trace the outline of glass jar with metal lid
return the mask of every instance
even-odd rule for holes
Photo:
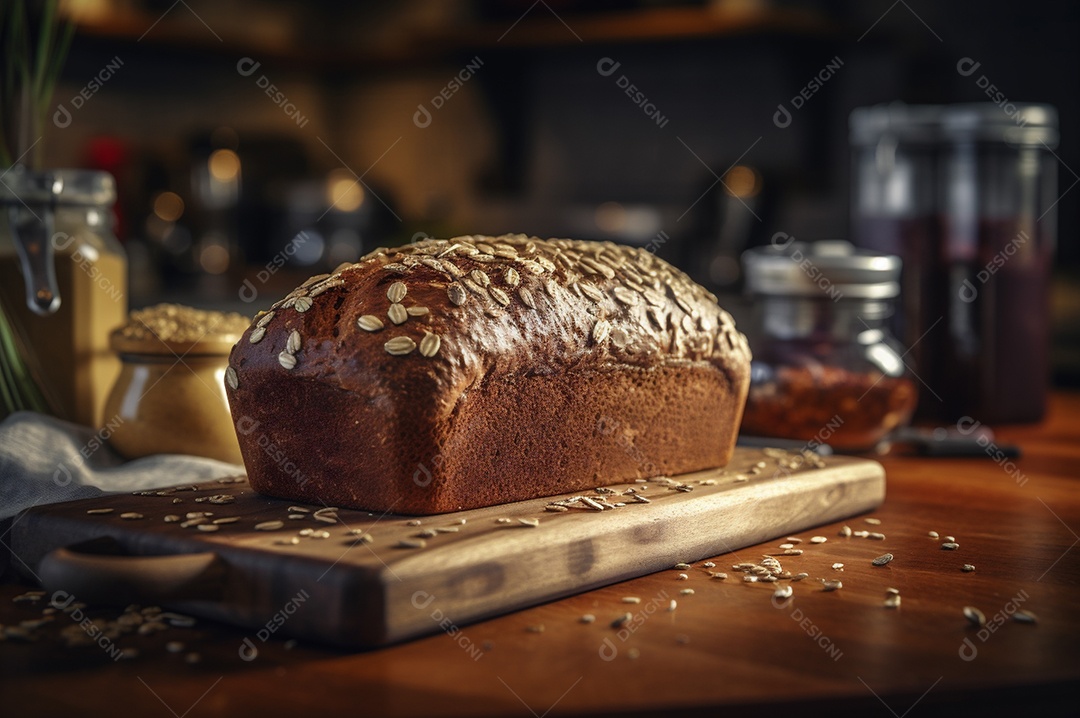
[[[1058,116],[1054,107],[1040,104],[984,103],[923,106],[896,103],[855,109],[850,118],[852,157],[852,240],[859,246],[900,256],[904,262],[900,315],[894,325],[901,339],[912,348],[913,365],[922,379],[919,415],[951,422],[968,415],[985,422],[1035,421],[1044,416],[1049,375],[1049,278],[1056,242]]]
[[[748,250],[743,255],[747,287],[755,302],[756,320],[749,333],[752,352],[751,387],[741,426],[744,434],[804,441],[811,447],[822,443],[847,452],[871,449],[891,431],[907,422],[915,408],[917,391],[901,347],[886,326],[899,292],[900,258],[855,248],[849,242],[829,240],[807,243],[788,241]]]
[[[53,411],[59,417],[95,427],[100,425],[107,393],[119,370],[119,363],[108,347],[109,332],[126,319],[128,296],[127,260],[123,248],[113,233],[116,186],[112,176],[104,172],[67,169],[37,172],[16,166],[4,172],[0,188],[0,306],[22,344],[24,358]]]

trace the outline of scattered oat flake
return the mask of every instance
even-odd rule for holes
[[[785,599],[790,598],[793,594],[793,588],[791,584],[777,587],[774,592],[773,597],[777,599]]]
[[[727,573],[719,572],[711,573],[710,574],[711,579],[724,580],[728,577]]]
[[[840,580],[823,580],[823,592],[830,592],[835,591],[841,589],[843,585]]]
[[[715,563],[711,561],[706,561],[701,565],[705,568],[711,568],[715,567]]]
[[[256,524],[254,528],[261,531],[271,531],[280,529],[284,527],[284,522],[279,520],[272,521],[267,521]]]
[[[800,537],[789,536],[784,539],[787,542],[795,544],[802,543],[803,540]]]
[[[518,521],[520,525],[531,527],[538,527],[540,522],[538,518],[519,518]]]
[[[985,626],[986,620],[985,615],[979,609],[972,606],[965,606],[963,609],[963,614],[971,624],[981,627]]]
[[[90,509],[86,511],[87,514],[92,515],[99,515],[108,514],[114,512],[114,508],[98,508],[96,509]]]
[[[887,608],[899,608],[901,601],[901,596],[898,594],[889,594],[886,598],[883,605]]]
[[[526,631],[532,633],[543,633],[545,629],[544,624],[534,624],[526,627]]]
[[[821,544],[827,542],[827,538],[823,536],[815,536],[810,539],[810,543],[815,544]]]
[[[126,520],[136,520],[144,518],[143,514],[136,512],[125,512],[120,515],[120,518]]]
[[[941,543],[941,550],[955,550],[959,549],[959,544],[954,542],[947,542],[949,541]]]
[[[965,564],[960,568],[964,572],[973,572],[976,570],[974,565],[972,564]]]
[[[871,525],[881,525],[881,520],[877,518],[871,517],[864,518],[864,522]]]
[[[1017,610],[1012,616],[1014,621],[1022,623],[1033,624],[1037,622],[1037,616],[1033,612],[1025,610]]]
[[[677,608],[677,602],[675,599],[671,599],[667,609],[668,612],[674,612]]]
[[[837,562],[832,564],[832,569],[838,571],[843,571],[844,569],[844,564],[842,563]]]
[[[632,614],[628,612],[621,615],[612,621],[611,626],[613,628],[620,628],[626,623],[632,619]]]
[[[687,570],[691,568],[691,565],[687,563],[676,563],[673,568],[676,570]]]
[[[680,592],[681,595],[693,595],[695,594],[695,590],[691,588],[685,588],[687,589],[682,589]]]
[[[595,616],[592,614],[584,614],[579,618],[579,622],[583,624],[590,624],[595,622]]]
[[[676,580],[688,580],[688,575],[685,573],[679,573],[676,578]]]
[[[938,532],[934,531],[929,531],[928,534],[929,537],[935,539],[939,538],[939,536]]]
[[[167,622],[174,627],[189,628],[196,625],[196,619],[190,616],[171,612],[160,613],[158,618]]]
[[[839,536],[847,538],[852,536],[852,530],[850,526],[844,525],[840,530],[838,534]]]
[[[894,558],[893,554],[889,553],[886,553],[872,560],[872,565],[877,566],[883,566],[891,562]]]
[[[795,544],[789,543],[783,543],[778,546],[778,548],[787,550],[788,549],[793,549],[795,546]]]

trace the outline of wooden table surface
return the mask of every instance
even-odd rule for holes
[[[1021,445],[1025,455],[1013,464],[990,459],[885,458],[889,493],[872,526],[860,516],[802,534],[804,555],[782,558],[785,570],[809,572],[787,601],[773,601],[774,584],[746,583],[731,565],[775,552],[780,540],[716,557],[714,571],[727,571],[727,580],[713,579],[699,561],[682,581],[674,569],[476,624],[385,649],[359,653],[329,650],[208,623],[149,635],[125,634],[115,642],[138,655],[114,661],[100,646],[66,647],[58,636],[69,617],[60,614],[36,642],[0,642],[0,702],[4,715],[262,716],[335,715],[515,716],[571,714],[715,714],[723,709],[792,707],[838,715],[918,716],[1076,714],[1080,689],[1080,395],[1058,393],[1045,424],[999,431],[999,440]],[[0,625],[40,616],[42,606],[10,600],[27,588],[9,583],[0,587]],[[885,541],[837,535],[843,526],[885,533]],[[977,606],[989,620],[982,632],[964,618],[964,606]],[[954,535],[960,549],[949,552],[927,534]],[[899,589],[903,602],[898,609],[883,606],[887,587]],[[1035,625],[1009,619],[1018,608],[1037,614]],[[842,579],[843,589],[825,593],[819,578]],[[634,617],[620,632],[610,622],[626,611]],[[896,558],[884,567],[871,566],[872,559],[889,551]],[[185,644],[178,653],[165,650],[169,641]],[[116,617],[117,611],[99,610],[91,617]],[[827,543],[809,544],[812,535],[826,536]],[[580,622],[583,614],[596,615],[592,624]],[[433,602],[432,621],[442,620]]]

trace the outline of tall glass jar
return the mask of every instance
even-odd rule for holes
[[[93,426],[101,425],[106,397],[121,367],[109,346],[109,332],[126,320],[128,296],[127,265],[124,250],[113,233],[112,207],[116,197],[115,182],[109,173],[77,170],[32,172],[16,167],[6,172],[0,187],[0,304],[28,351],[27,362],[55,413],[62,418]]]
[[[916,370],[925,382],[920,400],[920,415],[950,422],[969,415],[985,422],[1035,421],[1044,416],[1049,376],[1049,276],[1056,243],[1057,163],[1058,122],[1055,108],[1044,105],[983,104],[942,106],[883,105],[856,109],[850,119],[853,160],[852,233],[856,245],[899,255],[903,260],[901,336],[912,349]]]
[[[752,351],[751,386],[740,430],[745,434],[805,441],[810,448],[821,443],[843,451],[870,450],[891,431],[909,422],[918,393],[905,363],[903,350],[886,325],[899,291],[899,258],[856,249],[848,242],[828,240],[811,243],[793,242],[751,249],[742,254],[748,289],[755,302],[756,321],[749,331]]]

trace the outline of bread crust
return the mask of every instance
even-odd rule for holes
[[[570,240],[543,240],[517,235],[429,240],[393,249],[380,249],[330,275],[315,277],[258,317],[233,349],[225,384],[251,486],[272,496],[382,512],[427,515],[533,498],[659,475],[672,475],[725,465],[731,456],[749,384],[749,347],[714,297],[676,269],[642,249]]]

